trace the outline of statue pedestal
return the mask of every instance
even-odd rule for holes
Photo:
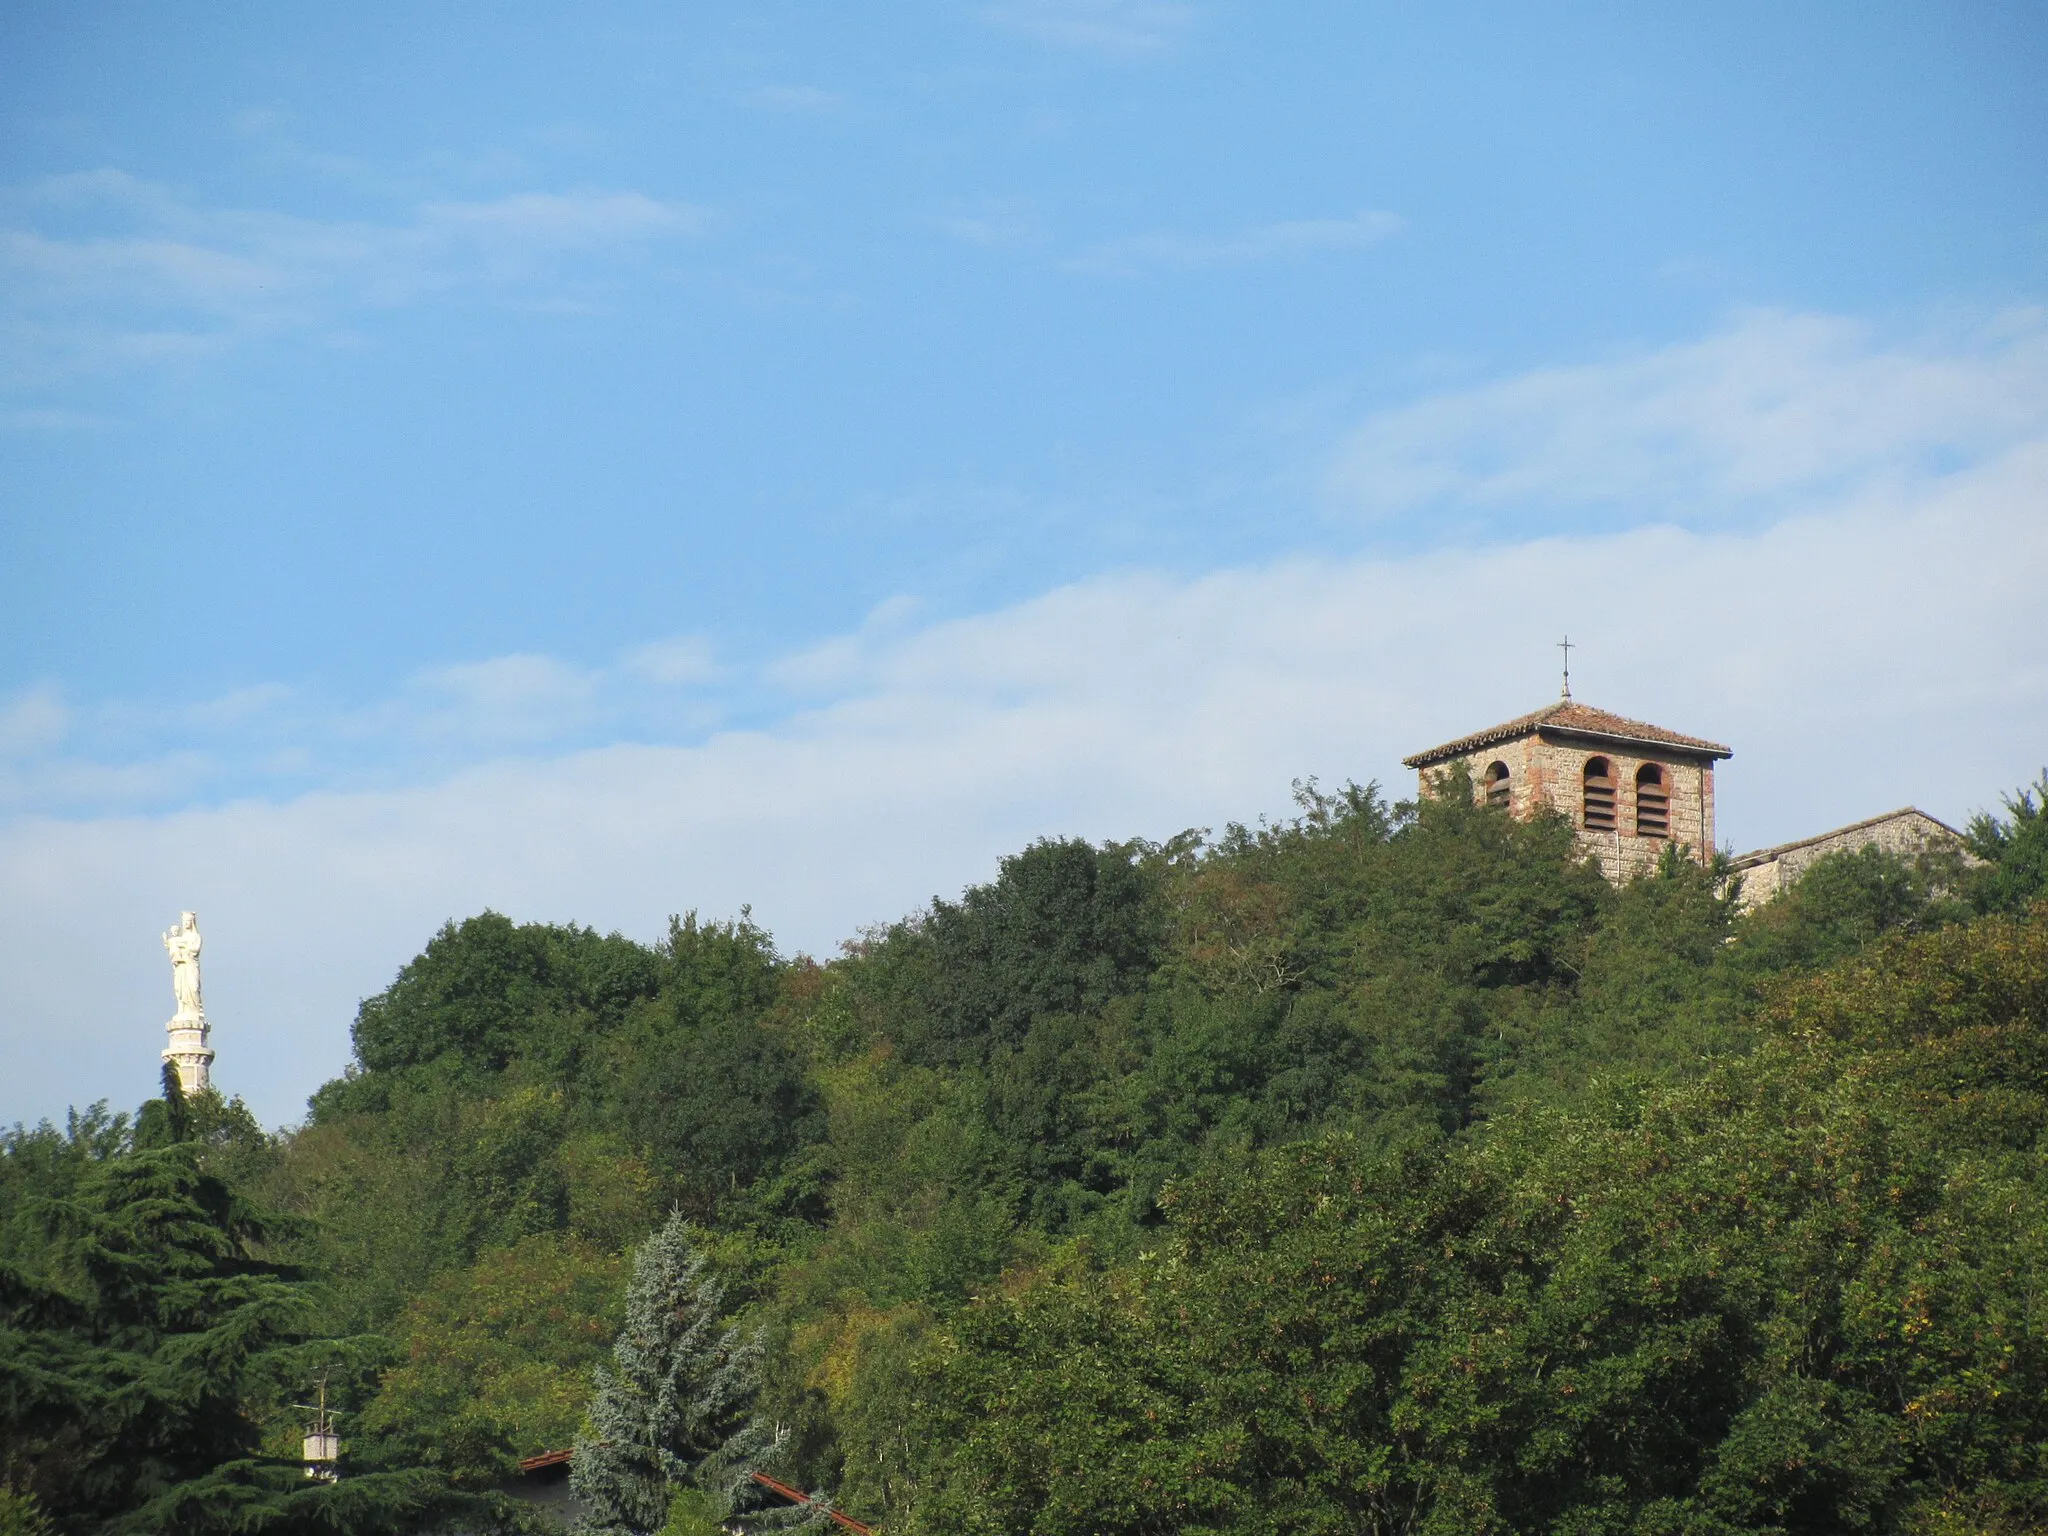
[[[181,1012],[166,1025],[170,1043],[162,1053],[163,1059],[176,1067],[182,1092],[189,1097],[210,1088],[210,1065],[216,1054],[208,1043],[210,1028],[203,1014]]]

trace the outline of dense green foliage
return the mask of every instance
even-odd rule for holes
[[[1971,893],[1977,906],[1988,911],[2019,912],[2048,890],[2048,769],[2044,769],[2036,783],[2005,800],[2006,818],[1987,813],[1978,814],[1969,824],[1966,841],[1971,852],[1985,863]]]
[[[2048,1253],[2048,925],[1995,922],[1884,949],[1871,964],[1791,991],[1758,1050],[1689,1084],[1592,1094],[1572,1110],[1519,1105],[1469,1139],[1375,1155],[1350,1135],[1322,1139],[1218,1169],[1179,1187],[1170,1239],[1143,1263],[1099,1274],[1075,1256],[1018,1295],[979,1300],[920,1365],[904,1479],[918,1489],[908,1529],[956,1532],[1342,1531],[1691,1531],[1935,1529],[1958,1517],[2035,1530],[2048,1515],[2048,1304],[2038,1285]]]
[[[500,1446],[557,1447],[571,1443],[584,1417],[590,1365],[607,1347],[620,1315],[625,1266],[620,1257],[571,1235],[544,1232],[486,1254],[476,1265],[441,1273],[389,1328],[396,1355],[360,1424],[361,1433],[390,1439],[387,1455],[417,1466],[460,1469],[489,1464]]]
[[[787,1477],[895,1530],[2022,1530],[2042,1511],[2041,1152],[2048,779],[1970,827],[1975,864],[1860,854],[1825,860],[1769,906],[1743,914],[1725,872],[1676,856],[1620,891],[1579,860],[1563,821],[1515,821],[1462,794],[1391,808],[1370,790],[1302,791],[1294,820],[1157,845],[1045,840],[1004,861],[991,882],[857,940],[829,963],[784,958],[752,922],[675,921],[660,945],[486,914],[446,926],[357,1017],[355,1063],[314,1097],[306,1124],[274,1138],[216,1099],[15,1132],[0,1147],[0,1485],[22,1529],[366,1529],[425,1524],[577,1434],[624,1317],[630,1256],[669,1221],[761,1352],[753,1412],[782,1429]],[[296,1409],[320,1373],[343,1411],[348,1474],[332,1489],[296,1478]]]

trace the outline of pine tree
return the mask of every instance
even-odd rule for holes
[[[20,1493],[0,1484],[0,1536],[55,1536],[55,1530],[34,1494]]]
[[[624,1326],[614,1345],[614,1367],[599,1367],[587,1424],[575,1445],[572,1487],[587,1511],[578,1528],[586,1536],[645,1536],[662,1528],[677,1495],[694,1487],[708,1494],[725,1517],[760,1503],[749,1473],[768,1464],[778,1447],[770,1425],[749,1413],[761,1361],[761,1338],[724,1322],[724,1292],[691,1242],[689,1224],[678,1212],[636,1252]],[[824,1518],[824,1502],[748,1518],[749,1525],[807,1523]]]
[[[265,1414],[308,1360],[334,1347],[307,1334],[314,1306],[306,1280],[290,1267],[265,1258],[271,1222],[202,1164],[203,1146],[190,1138],[189,1108],[170,1077],[165,1099],[143,1106],[131,1147],[111,1146],[67,1183],[31,1193],[13,1236],[28,1262],[0,1261],[0,1536],[132,1531],[167,1536],[230,1530],[241,1533],[413,1531],[448,1516],[485,1530],[496,1517],[490,1501],[450,1490],[439,1476],[417,1471],[369,1472],[332,1487],[309,1483],[295,1463],[264,1454]]]

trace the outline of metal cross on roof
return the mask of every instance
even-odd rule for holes
[[[1569,682],[1569,651],[1573,647],[1567,635],[1559,644],[1564,653],[1562,698],[1567,699],[1571,698]]]

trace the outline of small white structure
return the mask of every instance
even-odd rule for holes
[[[210,1028],[204,1013],[200,973],[201,940],[195,911],[182,912],[178,925],[163,935],[163,944],[171,960],[177,1012],[166,1027],[170,1043],[162,1053],[163,1059],[176,1067],[182,1092],[190,1097],[210,1088],[210,1066],[216,1055],[208,1043]]]
[[[306,1478],[328,1483],[337,1482],[340,1441],[333,1422],[340,1415],[327,1407],[326,1398],[327,1377],[324,1372],[318,1381],[318,1399],[315,1405],[294,1405],[314,1413],[313,1421],[304,1434],[302,1442],[302,1456]]]
[[[1739,905],[1745,911],[1764,904],[1791,887],[1812,864],[1829,855],[1874,847],[1906,859],[1943,850],[1961,854],[1966,865],[1978,862],[1965,854],[1962,834],[1940,821],[1910,806],[1797,841],[1747,853],[1733,860],[1733,872],[1742,878]]]
[[[339,1437],[331,1427],[316,1427],[307,1431],[303,1438],[302,1453],[306,1466],[305,1475],[309,1478],[325,1481],[335,1481],[334,1465],[339,1458]]]

